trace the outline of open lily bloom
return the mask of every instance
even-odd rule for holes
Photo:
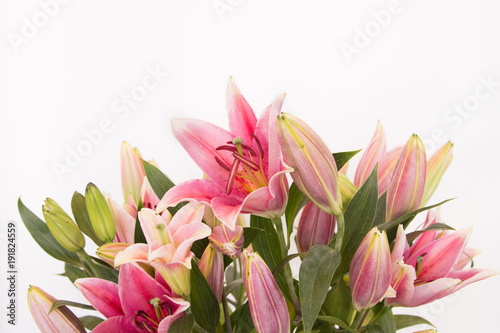
[[[470,284],[500,273],[493,270],[467,267],[477,251],[465,248],[471,232],[471,227],[454,232],[434,230],[425,232],[418,237],[411,247],[408,243],[403,228],[400,224],[391,256],[392,266],[391,286],[396,290],[396,297],[387,300],[387,305],[397,305],[411,307],[420,306],[449,295]],[[424,227],[436,222],[439,217],[432,212],[428,212],[430,217]]]
[[[106,280],[95,278],[85,278],[76,280],[75,284],[93,307],[104,315],[107,319],[96,327],[92,332],[167,332],[173,321],[180,317],[189,306],[189,303],[180,298],[175,297],[170,291],[141,269],[131,264],[124,264],[120,270],[118,284]]]
[[[194,255],[190,250],[194,241],[210,236],[212,230],[207,225],[201,222],[203,216],[204,206],[199,203],[190,203],[179,210],[170,221],[166,221],[162,216],[158,215],[151,209],[143,208],[139,213],[139,220],[148,244],[138,243],[132,245],[116,255],[113,265],[118,266],[130,262],[141,262],[150,264],[164,279],[174,292],[180,295],[190,295],[190,278],[191,260]]]
[[[288,197],[288,184],[285,173],[292,170],[284,165],[280,157],[280,148],[277,140],[276,127],[276,120],[281,110],[284,95],[279,96],[266,108],[258,119],[230,77],[227,92],[227,108],[230,132],[208,122],[195,119],[173,119],[172,124],[173,134],[209,179],[192,180],[179,184],[168,191],[161,200],[157,208],[157,212],[162,212],[168,207],[184,201],[196,201],[210,205],[218,219],[233,230],[239,213],[248,213],[269,218],[279,217],[283,215]]]

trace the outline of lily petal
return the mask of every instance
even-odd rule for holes
[[[130,323],[130,321],[124,316],[117,316],[108,319],[101,323],[92,330],[93,333],[107,333],[111,332],[122,333],[137,333],[138,329]]]
[[[234,230],[238,216],[242,212],[243,203],[238,200],[232,198],[224,197],[217,197],[212,200],[211,205],[215,215],[222,223],[232,230]]]
[[[81,278],[74,281],[76,286],[93,307],[107,318],[124,315],[120,301],[118,289],[118,285],[109,281],[97,278]]]
[[[176,234],[179,228],[185,225],[192,223],[201,223],[204,213],[205,206],[202,203],[192,202],[181,208],[174,216],[168,225],[168,228],[172,235]]]
[[[252,133],[254,133],[257,120],[254,112],[235,84],[234,80],[231,76],[227,85],[226,100],[226,105],[228,116],[230,133],[233,133],[242,138],[244,142],[248,143],[253,142]]]
[[[123,251],[118,253],[115,258],[114,263],[115,267],[119,266],[125,263],[134,262],[136,261],[141,262],[148,263],[149,245],[147,244],[137,243],[128,247]]]
[[[355,173],[354,182],[355,186],[359,188],[363,184],[370,174],[375,166],[382,158],[386,153],[386,137],[385,132],[382,125],[380,120],[377,125],[377,128],[368,146],[365,150],[362,156]]]

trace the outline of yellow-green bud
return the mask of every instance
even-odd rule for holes
[[[76,224],[53,199],[47,198],[44,205],[42,207],[44,218],[50,231],[54,237],[66,250],[74,252],[78,251],[84,248],[85,244],[84,236]]]
[[[102,241],[106,243],[112,242],[116,234],[116,228],[114,218],[106,200],[100,190],[93,183],[89,183],[86,188],[85,195],[85,201],[92,227],[97,237]]]

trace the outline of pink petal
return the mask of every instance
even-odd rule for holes
[[[402,225],[399,225],[398,228],[397,234],[392,252],[391,253],[391,262],[394,264],[402,260],[405,252],[407,251],[409,247],[404,229]]]
[[[174,245],[177,247],[176,253],[174,257],[173,261],[180,260],[176,257],[179,255],[182,259],[186,257],[189,253],[192,245],[196,240],[202,239],[210,236],[211,232],[210,227],[203,223],[199,222],[190,223],[179,228],[173,236]]]
[[[454,271],[458,271],[463,269],[467,267],[466,266],[470,264],[473,258],[481,253],[481,251],[477,249],[471,248],[466,248],[462,253],[452,269]]]
[[[415,289],[413,298],[407,302],[403,303],[398,303],[398,305],[410,307],[414,307],[429,303],[433,301],[449,295],[453,292],[454,288],[461,282],[459,279],[445,278],[441,278],[431,282],[415,285]]]
[[[300,252],[306,252],[314,245],[319,244],[328,245],[333,237],[336,224],[336,220],[334,216],[323,211],[312,202],[310,201],[305,206],[302,211],[297,230],[297,234],[296,238],[297,246]]]
[[[198,223],[202,221],[205,207],[202,203],[193,202],[186,205],[179,210],[174,216],[168,225],[169,232],[173,235],[176,234],[178,229],[185,225],[192,223]]]
[[[462,282],[455,287],[452,292],[455,292],[472,283],[500,274],[500,272],[495,270],[487,269],[483,269],[472,268],[459,271],[453,271],[448,273],[446,277],[456,279],[460,279]]]
[[[130,243],[134,243],[135,227],[136,221],[135,217],[132,217],[129,213],[123,206],[119,204],[114,200],[107,193],[103,193],[107,201],[115,221],[116,229],[116,234],[115,238],[112,242]]]
[[[97,278],[82,278],[76,280],[74,284],[95,309],[101,313],[107,318],[124,315],[121,305],[118,290],[118,285],[109,281]]]
[[[138,214],[139,219],[142,230],[146,239],[147,243],[151,243],[155,241],[163,242],[164,238],[168,242],[170,242],[170,238],[167,229],[167,225],[164,220],[161,216],[156,214],[153,210],[147,208],[143,208]],[[160,226],[161,228],[157,227]]]
[[[388,305],[395,304],[404,303],[410,302],[414,295],[415,290],[414,287],[414,282],[416,278],[415,270],[412,266],[404,264],[402,260],[396,263],[393,263],[392,267],[391,278],[391,285],[396,291],[396,298],[388,298],[386,301]]]
[[[225,187],[220,187],[211,180],[202,179],[200,180],[191,180],[178,184],[165,193],[157,207],[156,212],[159,213],[171,206],[175,206],[179,203],[187,201],[193,201],[203,203],[210,204],[214,197],[222,197],[226,196],[225,191]]]
[[[379,120],[376,131],[369,144],[365,150],[362,156],[355,173],[354,182],[355,186],[359,188],[363,184],[370,174],[375,166],[382,158],[386,153],[386,137],[385,132],[382,125]]]
[[[231,133],[242,138],[244,143],[249,143],[253,141],[252,133],[253,135],[257,121],[255,114],[252,109],[235,84],[233,78],[230,76],[227,88],[226,97],[226,105],[229,122],[229,128]]]
[[[92,333],[107,333],[111,332],[118,333],[137,333],[142,332],[129,322],[125,316],[117,316],[108,319],[103,322],[97,326],[92,331]]]
[[[147,244],[137,243],[128,247],[123,251],[117,254],[114,261],[115,267],[119,266],[125,263],[132,262],[143,262],[148,263],[149,245]]]
[[[393,149],[384,156],[380,161],[378,167],[378,172],[377,177],[378,175],[379,189],[379,196],[386,192],[396,164],[399,156],[403,148],[402,146]]]
[[[238,216],[242,209],[242,202],[233,198],[223,197],[217,197],[212,200],[211,205],[215,215],[221,222],[232,230],[234,230]]]

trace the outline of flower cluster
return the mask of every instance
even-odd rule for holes
[[[307,332],[393,332],[401,328],[430,322],[415,316],[394,316],[393,307],[416,307],[449,295],[469,284],[500,273],[492,270],[473,268],[472,259],[480,251],[466,247],[472,228],[456,230],[441,221],[439,205],[426,206],[452,159],[453,144],[447,143],[429,159],[419,137],[413,133],[405,144],[387,151],[384,127],[379,123],[373,137],[362,154],[352,179],[348,177],[347,163],[358,151],[332,153],[321,137],[301,119],[281,111],[285,95],[279,96],[257,117],[231,78],[227,88],[229,131],[198,119],[172,119],[173,134],[204,173],[201,179],[189,180],[176,185],[162,172],[154,161],[144,162],[138,149],[124,142],[121,148],[121,169],[124,203],[120,204],[92,183],[87,184],[84,195],[76,192],[71,201],[72,218],[53,200],[48,198],[42,208],[44,223],[19,201],[20,214],[27,228],[44,251],[65,263],[65,273],[91,305],[59,300],[37,287],[30,287],[27,300],[34,319],[42,332],[187,332]],[[77,317],[67,306],[96,310],[102,315]],[[428,215],[420,227],[410,232],[410,224],[423,211]],[[97,257],[87,254],[84,247],[89,239],[98,246]],[[296,253],[291,249],[292,233],[296,228]],[[298,279],[293,276],[291,266],[299,267]]]

